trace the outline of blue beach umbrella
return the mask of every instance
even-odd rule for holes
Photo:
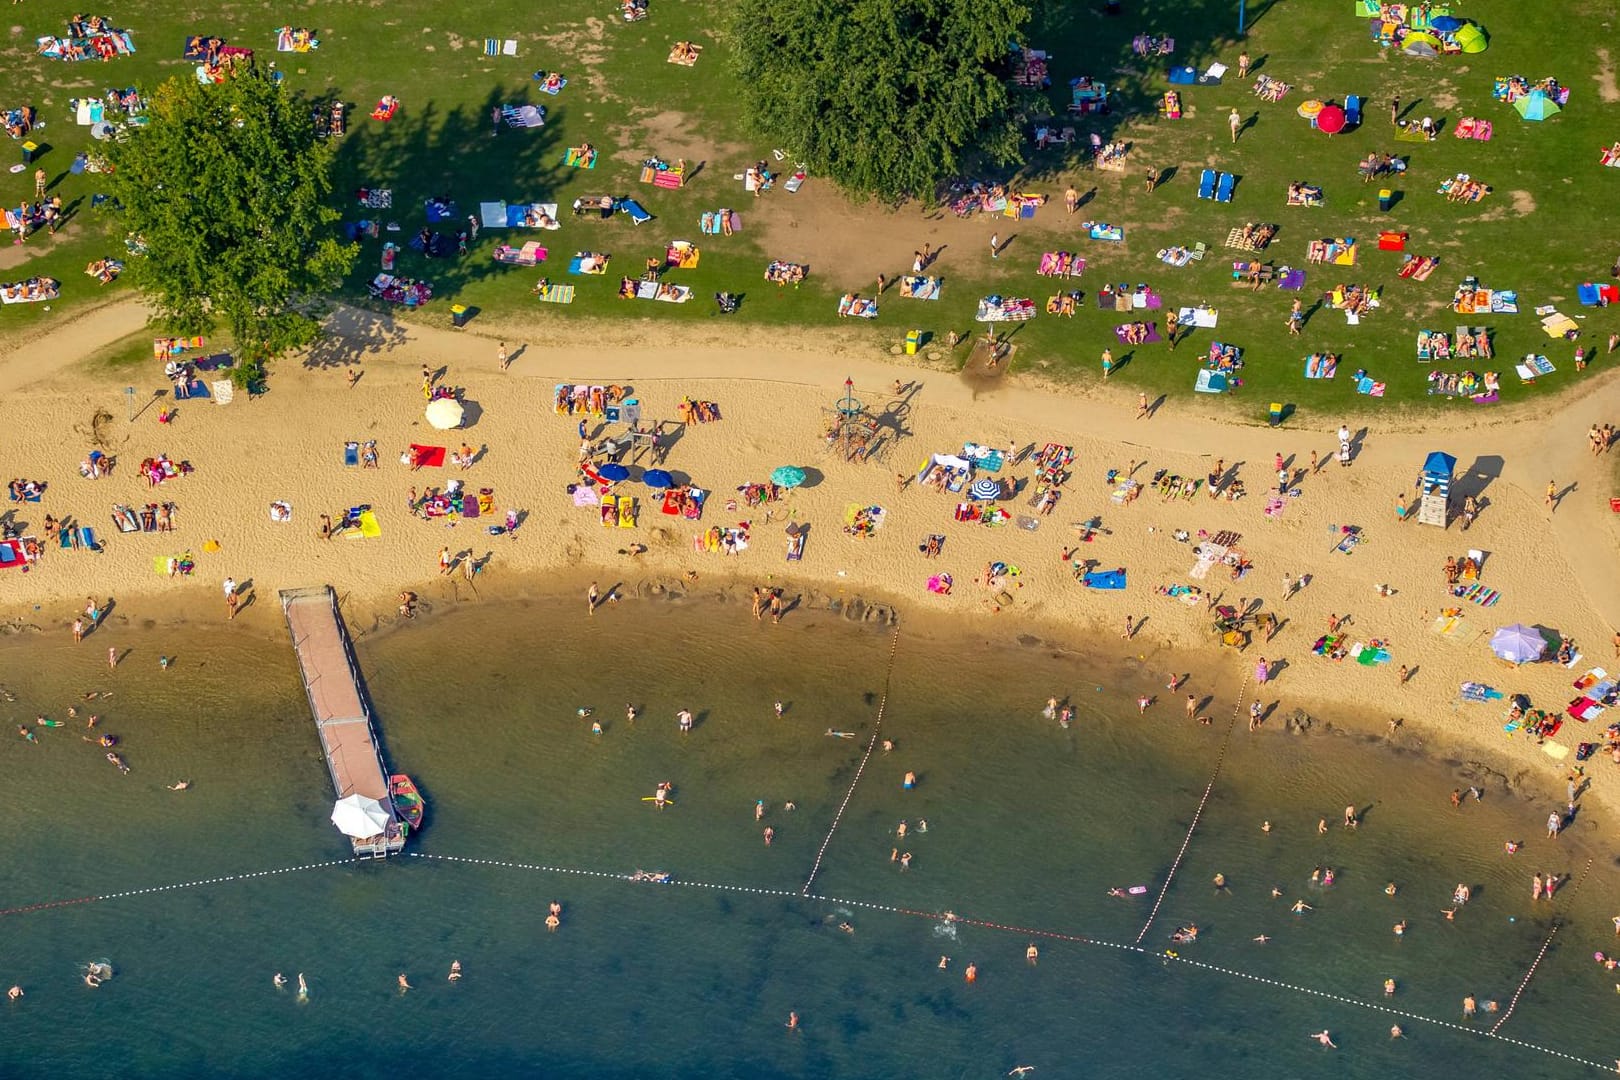
[[[1464,20],[1451,16],[1434,16],[1430,22],[1430,27],[1436,31],[1445,32],[1453,32],[1461,28],[1465,24]]]
[[[1548,644],[1541,633],[1520,623],[1501,628],[1491,638],[1491,647],[1496,656],[1511,663],[1520,664],[1540,659]]]
[[[655,469],[646,471],[643,475],[642,482],[651,488],[668,488],[674,486],[674,480],[670,473],[663,470]]]
[[[597,473],[601,478],[610,482],[618,482],[627,479],[630,474],[628,467],[618,463],[610,462],[598,468]]]
[[[993,500],[1001,497],[1001,486],[998,481],[988,478],[982,478],[973,482],[969,491],[970,497],[976,500]]]
[[[776,485],[787,488],[795,488],[805,483],[806,473],[802,468],[787,465],[776,468],[771,475],[771,482]]]

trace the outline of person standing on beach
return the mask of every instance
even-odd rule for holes
[[[1140,419],[1148,417],[1150,413],[1150,406],[1147,393],[1139,393],[1138,410],[1134,419]]]
[[[1545,504],[1550,513],[1556,511],[1558,502],[1557,491],[1555,481],[1549,480],[1546,490],[1545,497]]]
[[[504,342],[499,344],[497,352],[497,359],[500,371],[504,371],[508,369],[511,362],[511,358],[508,354]]]
[[[783,610],[783,604],[781,591],[777,589],[772,589],[769,596],[769,611],[774,625],[779,625]]]
[[[76,618],[71,625],[71,629],[73,640],[77,643],[82,641],[84,633],[84,623],[82,619]]]
[[[1104,382],[1106,382],[1112,373],[1114,365],[1114,359],[1110,349],[1105,348],[1101,355],[1101,362]]]
[[[1560,815],[1555,812],[1550,814],[1547,823],[1547,835],[1549,839],[1557,839],[1560,833],[1562,825]]]
[[[991,256],[994,259],[999,259],[1000,238],[998,233],[993,233],[989,241]]]
[[[447,575],[450,571],[453,564],[453,560],[447,546],[441,548],[438,558],[438,564],[441,575]]]
[[[593,615],[598,605],[599,596],[599,592],[597,583],[593,581],[590,585],[587,592],[588,610],[588,614]]]
[[[1195,695],[1189,694],[1186,699],[1185,709],[1186,713],[1186,717],[1190,720],[1195,718],[1197,706],[1197,699]]]

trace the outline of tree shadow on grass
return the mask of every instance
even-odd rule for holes
[[[552,127],[522,128],[501,127],[495,136],[490,136],[490,112],[504,104],[520,104],[514,91],[492,88],[479,104],[441,110],[431,100],[402,110],[388,123],[371,120],[360,110],[336,148],[333,171],[335,188],[345,209],[340,228],[364,219],[398,224],[399,229],[364,238],[349,286],[355,301],[379,269],[382,245],[390,241],[400,246],[392,273],[432,284],[434,304],[453,302],[470,284],[509,270],[491,257],[499,244],[550,239],[543,229],[480,229],[476,241],[469,236],[468,254],[456,255],[456,238],[484,201],[505,201],[512,204],[556,201],[554,194],[562,185],[564,151]],[[447,237],[449,255],[432,258],[408,246],[424,225]],[[392,206],[381,209],[363,207],[354,196],[361,188],[392,190]],[[446,196],[457,205],[453,218],[427,223],[424,202]],[[365,306],[374,308],[382,302],[369,300]]]

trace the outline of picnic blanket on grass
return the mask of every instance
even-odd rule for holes
[[[1005,298],[997,296],[982,298],[978,305],[975,320],[981,322],[1022,321],[1034,318],[1038,306],[1032,298]]]
[[[571,304],[575,294],[575,286],[568,284],[556,284],[548,282],[535,288],[534,294],[539,301],[558,304]]]

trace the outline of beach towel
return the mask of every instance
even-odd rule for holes
[[[556,96],[568,85],[568,79],[559,75],[554,80],[545,71],[536,71],[533,77],[534,81],[540,84],[536,89],[551,96]]]
[[[571,304],[575,294],[575,286],[564,284],[548,284],[543,288],[537,288],[534,293],[537,299],[542,302],[561,304]]]
[[[1186,327],[1215,328],[1218,323],[1218,309],[1200,306],[1196,308],[1192,307],[1183,307],[1178,310],[1178,321],[1181,326]]]
[[[1112,570],[1088,572],[1082,575],[1082,584],[1087,588],[1103,590],[1122,590],[1126,588],[1127,580],[1127,574],[1124,568]]]
[[[277,51],[284,52],[306,53],[318,49],[321,41],[313,37],[309,29],[284,26],[277,29]],[[200,55],[194,59],[201,59]]]
[[[608,255],[596,253],[579,253],[571,258],[568,267],[568,273],[586,275],[605,275],[609,259]]]
[[[1524,361],[1515,366],[1515,370],[1523,382],[1532,382],[1537,376],[1552,374],[1556,370],[1553,364],[1544,356],[1533,354],[1525,355]]]
[[[358,442],[351,441],[344,444],[343,465],[350,467],[358,467],[359,463],[359,446]]]
[[[508,127],[516,129],[538,128],[544,126],[546,114],[544,107],[528,104],[501,105],[502,120]]]
[[[381,535],[380,525],[374,512],[369,509],[361,512],[358,518],[358,528],[352,528],[345,531],[345,535],[350,539],[367,538],[375,538]]]
[[[637,500],[630,496],[620,496],[618,500],[618,506],[617,527],[622,528],[632,528],[636,527],[637,507]]]
[[[1305,358],[1304,365],[1304,374],[1306,379],[1331,379],[1335,377],[1338,358],[1330,354],[1314,354]]]
[[[1228,391],[1230,383],[1226,374],[1208,369],[1200,369],[1195,380],[1195,392],[1208,393],[1224,393]]]
[[[597,161],[597,155],[593,153],[589,155],[583,154],[580,149],[571,147],[566,152],[563,161],[564,166],[590,170],[595,169]]]
[[[1124,242],[1124,227],[1103,223],[1090,223],[1088,229],[1088,237],[1093,240],[1109,242]]]
[[[510,56],[515,56],[517,49],[517,41],[513,39],[506,39],[486,38],[484,42],[484,56],[493,57],[501,55]]]
[[[1146,323],[1147,333],[1143,343],[1156,343],[1162,340],[1156,329],[1156,322]],[[1135,344],[1127,340],[1127,331],[1132,324],[1122,324],[1115,327],[1115,335],[1123,344]]]
[[[1277,284],[1279,289],[1295,291],[1303,288],[1306,280],[1306,273],[1303,269],[1291,268],[1282,268]]]
[[[523,244],[521,248],[514,248],[503,243],[492,252],[492,256],[495,261],[509,265],[535,266],[546,259],[548,251],[537,242],[531,241]]]
[[[704,211],[700,219],[700,232],[709,235],[724,235],[722,212]],[[742,230],[742,219],[740,214],[731,211],[731,231],[734,233]]]
[[[942,278],[934,277],[908,275],[900,279],[900,293],[901,297],[923,300],[939,300],[941,295]]]
[[[1578,324],[1569,317],[1555,311],[1542,319],[1541,324],[1544,331],[1550,338],[1561,338],[1573,332],[1578,332]],[[1492,311],[1496,311],[1494,297],[1498,294],[1493,294],[1493,302]]]
[[[443,467],[447,454],[447,448],[442,446],[429,446],[417,444],[411,444],[409,450],[414,468],[429,467]]]

